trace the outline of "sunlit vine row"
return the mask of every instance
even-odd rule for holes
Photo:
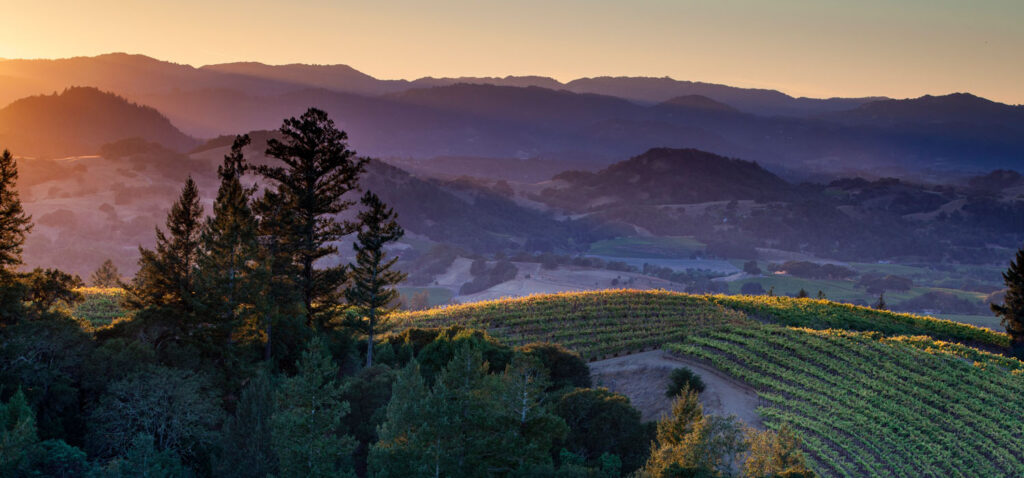
[[[73,316],[95,327],[103,326],[111,323],[114,319],[124,316],[126,312],[122,309],[121,302],[125,289],[118,288],[84,287],[75,289],[76,292],[82,295],[83,301],[75,306],[71,311]]]
[[[1017,444],[1024,440],[1024,411],[1017,405],[1024,389],[1020,361],[924,337],[885,337],[881,334],[757,325],[739,327],[729,326],[690,336],[682,343],[665,346],[671,352],[698,357],[755,387],[766,405],[759,410],[769,427],[789,423],[804,434],[805,447],[817,471],[824,476],[1024,476],[1024,453]]]
[[[748,315],[777,324],[817,328],[834,328],[877,331],[887,335],[927,335],[934,338],[1002,347],[1008,344],[1008,335],[969,325],[927,317],[882,311],[821,300],[758,296],[725,296],[695,295],[665,291],[616,290],[551,294],[512,299],[503,299],[437,308],[426,311],[397,313],[391,316],[398,327],[416,326],[425,327],[459,324],[470,327],[486,329],[495,336],[516,343],[540,340],[558,342],[590,358],[630,352],[678,339],[693,331],[706,327],[744,321]],[[952,343],[940,343],[948,350],[957,349],[966,359],[975,349]]]
[[[1007,334],[980,327],[938,318],[882,310],[815,299],[778,296],[746,296],[716,295],[709,298],[715,302],[750,314],[766,321],[783,325],[816,328],[837,328],[862,331],[875,331],[890,335],[926,335],[939,339],[973,342],[1001,347],[1009,346],[1009,338]]]
[[[590,359],[642,350],[680,339],[695,331],[731,323],[748,323],[745,314],[710,302],[705,297],[664,291],[597,291],[534,296],[514,299],[504,299],[439,308],[426,311],[394,314],[391,318],[398,328],[411,326],[432,327],[459,325],[487,330],[490,334],[513,345],[542,341],[559,343]]]

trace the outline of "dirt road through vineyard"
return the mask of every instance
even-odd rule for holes
[[[756,409],[760,400],[752,388],[701,362],[677,357],[660,350],[654,350],[590,363],[594,386],[603,386],[629,397],[633,405],[643,412],[643,420],[657,420],[661,415],[671,413],[671,399],[665,396],[669,374],[673,369],[685,366],[697,373],[706,385],[706,389],[699,397],[706,413],[721,415],[734,414],[745,423],[756,428],[764,428]]]

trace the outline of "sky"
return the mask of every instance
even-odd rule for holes
[[[1010,104],[1024,104],[1024,4],[1021,0],[628,0],[460,0],[456,1],[366,0],[1,0],[0,58],[60,58],[116,52],[136,53],[192,66],[228,62],[346,64],[375,77],[388,79],[451,76],[544,75],[564,81],[591,76],[669,76],[676,79],[775,89],[797,96],[887,96],[901,98],[965,91]]]

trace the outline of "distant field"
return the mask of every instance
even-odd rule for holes
[[[731,261],[718,259],[670,259],[647,257],[618,257],[598,255],[591,255],[591,257],[596,257],[608,261],[620,261],[642,270],[644,264],[649,264],[655,266],[668,268],[677,271],[685,271],[689,270],[708,271],[721,275],[727,275],[737,273],[741,271],[741,267],[736,267]]]
[[[878,294],[868,293],[865,289],[856,287],[853,281],[843,280],[805,279],[787,275],[767,275],[759,277],[752,277],[730,282],[728,285],[730,294],[736,294],[740,293],[744,284],[751,283],[760,283],[766,292],[773,287],[775,295],[795,295],[803,288],[810,296],[815,297],[819,290],[825,293],[827,298],[839,301],[866,304],[874,304],[878,299]],[[892,304],[915,298],[930,292],[944,292],[953,294],[961,298],[979,302],[984,298],[986,294],[956,289],[918,286],[905,291],[894,290],[885,292],[885,298],[888,303]]]
[[[83,294],[85,300],[76,306],[72,311],[73,316],[87,321],[95,327],[109,325],[114,319],[125,315],[120,303],[124,290],[120,288],[109,288],[88,287],[76,289],[76,291]]]
[[[690,258],[693,253],[703,251],[706,246],[692,237],[668,236],[666,237],[624,237],[599,241],[591,244],[589,253],[594,255],[627,258],[682,259]]]
[[[1001,332],[1005,331],[1005,327],[1001,325],[999,318],[993,315],[970,315],[948,314],[940,314],[936,314],[936,317],[972,325],[980,327],[984,327]]]
[[[1002,287],[1001,272],[1005,271],[1005,266],[977,265],[949,264],[932,265],[898,264],[850,263],[849,266],[860,273],[874,273],[898,275],[912,279],[916,285],[955,289],[960,288],[964,283],[971,281],[991,287]]]
[[[1007,403],[1015,403],[1024,392],[1021,361],[923,337],[882,338],[873,332],[822,331],[765,325],[707,329],[665,349],[677,354],[708,360],[714,367],[754,387],[765,405],[758,410],[771,429],[787,423],[800,433],[812,468],[823,477],[898,476],[1024,476],[1024,454],[1018,445],[1024,426],[1024,411]]]
[[[730,282],[728,284],[730,294],[739,294],[743,286],[748,283],[760,283],[766,292],[774,287],[774,295],[795,295],[803,288],[810,296],[816,296],[818,290],[823,291],[829,299],[841,301],[866,301],[867,297],[862,289],[856,289],[852,281],[804,279],[787,275],[767,275],[759,277],[753,277]]]
[[[453,293],[450,289],[442,287],[397,287],[402,300],[409,300],[415,295],[426,291],[428,294],[429,307],[435,307],[451,303],[453,297]]]

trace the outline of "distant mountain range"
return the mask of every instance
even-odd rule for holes
[[[300,89],[317,88],[363,95],[379,95],[409,90],[457,84],[487,84],[499,86],[536,87],[618,97],[648,103],[658,103],[678,96],[701,95],[726,103],[746,112],[769,115],[805,114],[849,109],[879,98],[825,99],[795,98],[775,90],[740,88],[716,84],[673,80],[669,78],[627,77],[583,78],[564,83],[548,77],[532,76],[434,78],[428,77],[415,80],[381,80],[360,72],[347,65],[311,65],[297,64],[272,66],[254,62],[227,63],[196,68],[162,61],[141,55],[113,53],[99,56],[51,60],[0,60],[0,105],[28,95],[45,93],[69,86],[94,86],[133,97],[187,91],[228,88],[252,95],[279,94]]]
[[[595,169],[654,147],[693,148],[756,161],[771,170],[791,175],[859,171],[869,174],[898,174],[910,170],[985,171],[995,169],[1024,170],[1024,107],[1001,104],[967,94],[922,97],[915,99],[844,98],[822,99],[795,98],[773,90],[750,89],[661,78],[587,78],[564,83],[542,77],[468,78],[425,78],[417,80],[379,80],[344,65],[294,65],[270,66],[257,63],[236,63],[193,68],[138,55],[114,54],[88,58],[0,61],[0,105],[28,96],[62,91],[69,86],[91,86],[155,108],[188,135],[207,138],[241,131],[275,129],[285,117],[297,115],[312,105],[326,110],[349,135],[359,153],[388,158],[478,157],[495,158],[532,158],[591,163]],[[70,150],[48,151],[32,147],[17,153],[27,155],[64,154]],[[176,150],[186,141],[146,137]],[[101,118],[111,115],[99,101],[91,114]],[[0,138],[15,136],[0,124]],[[121,138],[139,134],[126,130]]]

